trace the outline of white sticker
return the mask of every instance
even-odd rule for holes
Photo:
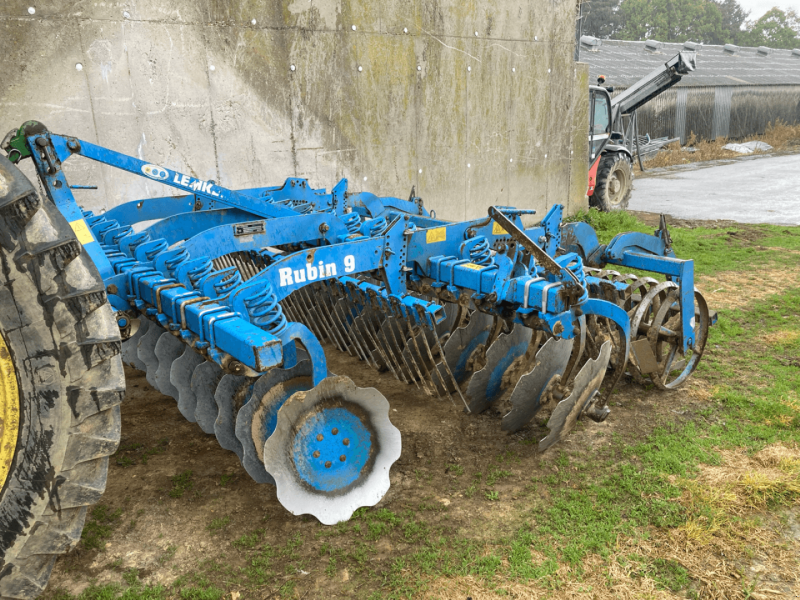
[[[160,180],[164,180],[168,178],[169,174],[167,170],[162,167],[156,165],[150,164],[145,164],[141,169],[144,174],[149,177],[153,179]]]
[[[690,324],[693,329],[695,326],[695,317],[692,317],[690,321]]]

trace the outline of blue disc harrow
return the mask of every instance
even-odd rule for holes
[[[340,351],[467,412],[495,411],[501,429],[512,434],[534,423],[548,427],[539,444],[542,451],[566,436],[580,417],[603,421],[608,415],[607,399],[623,374],[668,390],[682,384],[698,366],[714,316],[694,286],[693,261],[676,258],[664,219],[655,234],[625,233],[602,245],[589,224],[562,222],[562,207],[556,204],[532,227],[533,210],[497,206],[483,219],[454,223],[432,216],[412,190],[408,200],[349,192],[343,179],[330,190],[314,189],[305,179],[291,178],[274,187],[233,190],[75,138],[53,134],[33,120],[10,134],[2,145],[12,163],[31,158],[45,193],[63,215],[104,281],[95,301],[112,305],[122,341],[120,359],[145,373],[151,386],[175,400],[181,413],[237,456],[253,480],[276,485],[278,500],[293,514],[311,514],[328,525],[345,520],[359,507],[377,504],[389,487],[389,469],[400,455],[400,433],[389,419],[389,404],[377,389],[357,387],[347,376],[330,373],[325,351]],[[180,195],[132,200],[97,215],[79,208],[61,165],[74,157],[90,159],[177,189]],[[661,274],[661,280],[610,270],[609,265]]]

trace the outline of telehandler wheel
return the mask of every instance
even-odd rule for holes
[[[88,506],[98,501],[106,485],[109,455],[117,449],[120,433],[120,409],[125,383],[121,360],[119,332],[99,273],[65,218],[50,200],[38,197],[30,181],[8,160],[0,154],[0,420],[0,598],[34,598],[44,590],[56,558],[79,542]]]
[[[627,209],[632,190],[633,174],[631,162],[628,157],[621,153],[611,153],[602,157],[598,169],[596,186],[593,194],[590,198],[590,205],[596,207],[605,212],[623,210]]]

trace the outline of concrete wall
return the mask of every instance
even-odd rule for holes
[[[555,203],[567,204],[570,212],[586,206],[587,70],[573,62],[575,0],[46,0],[0,1],[0,129],[3,133],[29,119],[41,120],[54,132],[72,135],[230,187],[276,185],[289,176],[307,177],[315,187],[332,187],[340,177],[348,177],[351,189],[407,198],[411,186],[442,217],[455,220],[483,216],[491,203],[543,209]],[[65,166],[72,183],[99,184],[100,190],[79,192],[79,203],[95,210],[142,196],[174,194],[172,188],[75,158]]]

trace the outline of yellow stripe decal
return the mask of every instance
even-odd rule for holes
[[[0,335],[0,488],[5,484],[16,449],[19,429],[19,395],[16,376],[13,361],[2,335]]]
[[[486,267],[470,262],[458,266],[460,266],[465,267],[474,270],[480,270]]]
[[[95,241],[93,236],[86,223],[82,218],[69,223],[76,235],[79,242],[84,245]]]
[[[426,243],[428,244],[438,242],[446,241],[446,227],[439,227],[441,228],[429,229],[426,232]]]

